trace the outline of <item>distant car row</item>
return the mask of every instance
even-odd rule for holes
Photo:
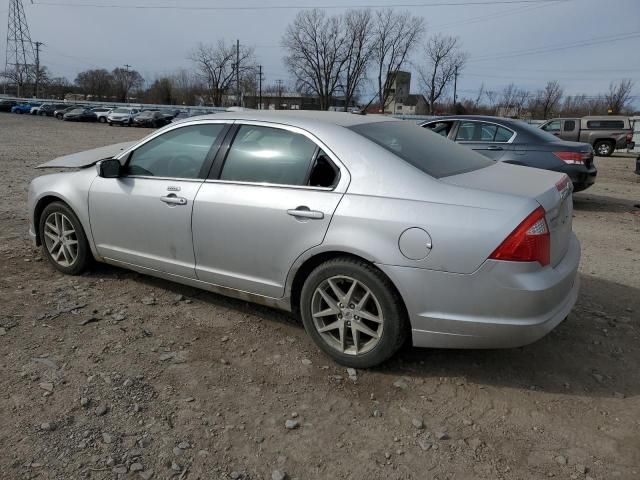
[[[56,119],[68,121],[93,122],[107,123],[111,125],[134,126],[159,128],[175,121],[193,116],[209,113],[203,110],[174,110],[144,109],[129,107],[118,107],[114,108],[105,106],[91,107],[84,105],[76,105],[48,103],[19,103],[9,100],[1,100],[0,105],[0,112],[9,112],[19,114],[26,114],[55,117]]]

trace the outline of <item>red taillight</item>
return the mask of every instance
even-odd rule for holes
[[[538,262],[543,266],[550,264],[550,234],[545,217],[545,210],[540,206],[529,215],[502,243],[490,256],[491,259],[507,261],[528,262]]]
[[[633,135],[631,133],[627,133],[629,134],[626,134],[626,143],[631,143],[633,139]]]
[[[555,156],[556,156],[568,164],[584,164],[591,157],[591,153],[579,152],[559,151],[557,152],[553,152]]]

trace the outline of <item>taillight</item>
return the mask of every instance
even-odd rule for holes
[[[629,134],[626,134],[626,143],[631,143],[633,139],[633,135],[631,133],[627,133]]]
[[[587,152],[579,152],[561,151],[553,152],[553,154],[568,164],[585,164],[590,157],[591,159],[591,154]]]
[[[526,262],[538,262],[543,266],[550,264],[550,232],[545,217],[545,212],[544,208],[540,206],[529,215],[500,245],[490,256],[490,259],[507,261]]]

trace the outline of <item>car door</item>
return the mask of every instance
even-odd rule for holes
[[[349,182],[348,172],[326,147],[308,133],[297,128],[257,122],[242,122],[234,126],[233,137],[220,150],[210,177],[203,185],[196,198],[193,215],[194,247],[196,258],[196,272],[199,279],[213,284],[274,298],[282,298],[287,275],[294,261],[305,251],[322,243],[333,214]]]
[[[575,119],[565,119],[561,121],[562,131],[561,135],[562,139],[569,141],[579,141],[579,120]]]
[[[107,178],[97,177],[91,186],[89,194],[89,209],[91,228],[98,254],[109,260],[139,266],[189,278],[195,278],[195,261],[192,239],[191,219],[195,197],[211,165],[214,156],[229,126],[223,122],[199,122],[180,126],[154,136],[126,155],[120,178]]]
[[[466,146],[483,155],[493,160],[499,161],[506,152],[512,150],[511,143],[516,133],[503,126],[489,122],[469,120],[461,120],[458,125],[455,135],[455,141]]]

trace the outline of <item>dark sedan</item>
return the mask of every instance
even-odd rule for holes
[[[1,101],[0,102],[0,112],[11,112],[12,108],[16,106],[17,105],[17,101],[7,100],[3,100]]]
[[[53,116],[55,111],[65,109],[67,108],[67,105],[63,104],[44,104],[40,109],[38,113],[38,115],[43,116]]]
[[[422,126],[466,146],[491,159],[504,162],[566,173],[572,181],[575,192],[582,191],[594,184],[597,173],[593,160],[594,153],[591,145],[584,143],[563,141],[550,134],[519,120],[487,116],[447,116],[424,122]]]
[[[140,127],[149,127],[158,128],[166,125],[170,123],[172,120],[162,113],[164,112],[158,111],[147,110],[140,113],[133,118],[133,125]]]
[[[63,120],[68,121],[94,122],[97,121],[97,116],[91,109],[83,108],[76,108],[64,114]]]

